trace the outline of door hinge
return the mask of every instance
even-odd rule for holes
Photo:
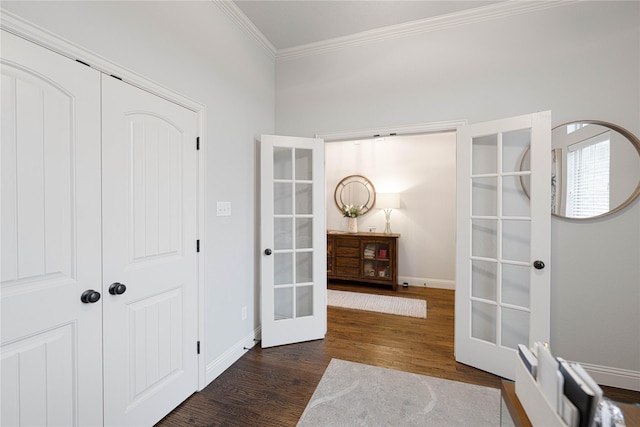
[[[198,252],[199,254],[200,250],[200,241],[199,238],[196,242],[196,252]]]
[[[200,354],[200,341],[197,341],[197,354]]]
[[[197,137],[196,140],[196,150],[200,150],[200,137]]]

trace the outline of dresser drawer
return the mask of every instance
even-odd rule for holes
[[[335,251],[336,253],[336,257],[356,258],[357,260],[360,256],[360,253],[359,248],[343,247],[336,247]]]
[[[336,267],[336,272],[338,276],[345,277],[350,277],[357,278],[359,275],[359,268],[347,267]]]
[[[336,258],[336,266],[339,267],[348,267],[359,268],[360,264],[360,263],[359,259],[355,258]]]
[[[358,239],[354,238],[336,238],[335,243],[337,247],[347,247],[359,249],[360,245],[360,241]]]

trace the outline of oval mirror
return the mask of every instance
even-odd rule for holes
[[[592,120],[584,120],[560,125],[552,129],[551,178],[551,213],[556,216],[565,218],[582,219],[601,217],[623,209],[636,199],[640,193],[640,140],[627,130],[611,123]],[[528,170],[529,154],[528,149],[522,160],[521,170]],[[524,190],[528,194],[528,183],[525,178],[522,182]]]
[[[375,189],[372,183],[366,177],[359,175],[350,175],[341,180],[336,187],[334,197],[337,208],[342,211],[342,206],[357,206],[361,207],[361,215],[367,212],[375,205]]]

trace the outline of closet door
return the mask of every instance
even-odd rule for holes
[[[100,73],[88,67],[3,31],[1,41],[2,64],[1,69],[1,276],[1,426],[31,425],[89,426],[102,424],[102,299],[101,293],[100,100]],[[83,301],[80,296],[89,289],[96,291]]]
[[[104,313],[105,425],[151,425],[163,417],[196,390],[198,366],[197,343],[196,172],[196,146],[197,114],[186,109],[108,76],[103,76],[103,182]]]

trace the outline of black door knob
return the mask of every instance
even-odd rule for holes
[[[126,286],[125,285],[121,283],[116,282],[111,284],[108,290],[111,295],[119,295],[123,294],[126,290]]]
[[[82,293],[81,297],[81,301],[84,303],[94,303],[98,301],[100,299],[101,295],[100,293],[94,290],[90,289]]]
[[[539,269],[543,269],[545,268],[545,264],[544,262],[540,260],[535,260],[533,264],[534,268]]]
[[[268,248],[267,249],[266,248],[264,252],[265,254],[266,255],[270,255],[272,254],[272,250]]]

